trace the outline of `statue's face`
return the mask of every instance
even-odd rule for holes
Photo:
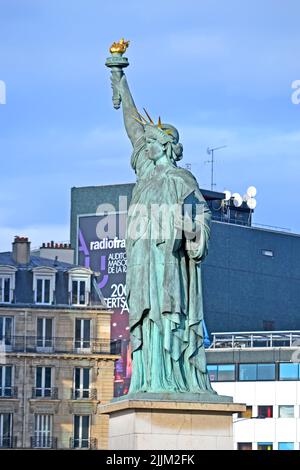
[[[162,144],[161,144],[155,139],[148,137],[147,136],[146,143],[146,152],[147,156],[150,160],[155,161],[159,160],[164,154],[164,148]]]

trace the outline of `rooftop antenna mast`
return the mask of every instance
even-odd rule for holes
[[[210,155],[211,155],[211,160],[206,161],[206,163],[211,163],[211,189],[213,192],[215,184],[214,181],[214,162],[215,164],[214,156],[214,152],[217,150],[223,149],[223,148],[227,147],[227,145],[223,145],[223,146],[207,148],[207,154]]]

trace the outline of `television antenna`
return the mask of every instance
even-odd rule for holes
[[[206,163],[211,163],[211,188],[212,192],[214,190],[214,186],[216,186],[216,184],[214,182],[214,162],[215,164],[214,157],[214,152],[216,151],[224,148],[228,146],[227,145],[223,145],[223,146],[207,148],[207,154],[210,155],[211,155],[211,160],[206,161]]]

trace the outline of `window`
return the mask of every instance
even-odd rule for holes
[[[207,371],[211,382],[216,382],[217,380],[218,367],[215,365],[208,365],[207,367]]]
[[[35,428],[33,446],[31,447],[40,448],[52,448],[52,415],[45,415],[35,414]]]
[[[90,337],[91,321],[87,319],[76,319],[75,326],[75,348],[78,349],[89,349],[90,347]]]
[[[269,257],[274,257],[274,253],[273,250],[268,249],[265,249],[261,250],[262,255]]]
[[[0,414],[0,448],[11,448],[12,446],[12,414],[10,413],[2,413],[4,414]]]
[[[279,442],[278,445],[278,450],[294,450],[294,443],[292,442]]]
[[[12,291],[11,286],[11,277],[7,277],[1,276],[0,279],[0,303],[9,303],[11,302],[12,294],[11,296]]]
[[[275,380],[275,364],[258,364],[257,367],[257,380],[263,381],[266,380]]]
[[[90,424],[90,416],[75,415],[74,418],[74,428],[73,447],[76,448],[89,448],[89,444]]]
[[[269,442],[263,442],[259,443],[258,441],[257,450],[273,450],[273,443]]]
[[[279,418],[293,418],[294,416],[294,406],[292,405],[279,405],[278,414]]]
[[[0,397],[12,397],[13,393],[12,386],[12,366],[0,366]]]
[[[35,303],[45,304],[49,304],[51,303],[50,298],[50,278],[37,278],[36,280]]]
[[[12,347],[13,335],[13,317],[0,317],[0,344],[2,343],[3,346],[8,347],[8,349]]]
[[[38,304],[51,305],[54,301],[55,282],[57,269],[50,267],[37,267],[33,269],[33,284],[34,298],[34,302]]]
[[[245,442],[241,443],[238,443],[237,446],[238,450],[252,450],[252,442]]]
[[[53,320],[50,318],[38,318],[37,321],[37,347],[40,348],[45,349],[52,348],[53,344],[52,345],[53,337],[52,339],[53,331]]]
[[[239,380],[242,381],[249,381],[256,380],[256,368],[257,370],[256,364],[240,364],[239,369]]]
[[[35,397],[51,397],[51,371],[52,371],[51,367],[36,367],[36,382]]]
[[[295,363],[280,363],[279,366],[279,380],[299,380],[299,364]]]
[[[240,364],[239,369],[239,381],[262,381],[275,380],[275,364]]]
[[[74,305],[85,305],[88,303],[87,294],[86,284],[86,280],[72,280],[72,299],[71,303]]]
[[[242,412],[239,412],[238,417],[239,415],[239,418],[247,419],[251,419],[252,417],[252,406],[246,406],[246,410]]]
[[[258,418],[272,418],[273,416],[273,406],[267,405],[261,405],[263,406],[258,406]]]
[[[207,370],[211,381],[213,382],[217,381],[221,382],[230,381],[234,381],[235,379],[235,365],[233,364],[227,364],[225,365],[211,365],[207,366]]]
[[[73,395],[75,399],[80,398],[89,398],[90,396],[90,369],[88,368],[75,368],[74,373],[74,393]]]

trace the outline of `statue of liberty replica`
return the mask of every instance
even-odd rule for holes
[[[120,43],[114,43],[110,49],[111,54],[106,63],[112,73],[113,103],[116,110],[122,105],[125,128],[133,148],[131,164],[137,178],[128,214],[126,235],[127,271],[126,285],[129,315],[132,356],[132,377],[128,396],[145,392],[161,394],[169,393],[216,394],[211,387],[206,367],[203,327],[203,306],[201,276],[201,265],[208,252],[211,214],[194,177],[188,170],[178,167],[177,163],[183,157],[183,148],[179,141],[179,133],[175,127],[159,120],[156,125],[146,110],[141,114],[134,103],[123,68],[128,66],[128,60],[123,55],[129,43],[121,39]]]

